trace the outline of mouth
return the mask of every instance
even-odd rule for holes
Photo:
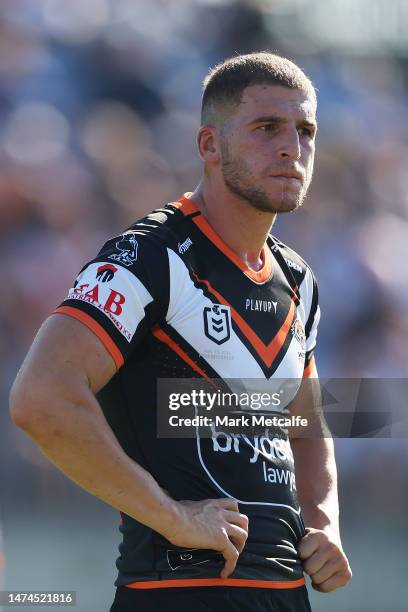
[[[272,178],[281,179],[279,180],[296,181],[303,182],[303,177],[301,174],[293,172],[287,173],[283,172],[283,173],[271,175]]]
[[[273,175],[270,177],[275,181],[274,186],[280,189],[298,193],[303,189],[303,178],[299,175],[291,174],[285,174]]]

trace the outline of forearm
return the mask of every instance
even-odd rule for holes
[[[71,479],[84,489],[116,508],[164,535],[168,532],[177,515],[177,505],[159,486],[150,474],[125,454],[107,423],[93,394],[89,391],[80,403],[60,399],[53,402],[53,410],[39,411],[37,419],[28,426],[23,428],[50,460]]]
[[[306,526],[324,530],[331,530],[340,541],[339,528],[339,511],[337,487],[337,473],[333,441],[330,437],[316,437],[308,438],[292,438],[291,445],[295,462],[296,481],[299,500]]]

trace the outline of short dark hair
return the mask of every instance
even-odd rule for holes
[[[238,55],[230,58],[219,64],[212,69],[203,81],[203,91],[201,115],[202,125],[214,123],[224,106],[226,112],[239,105],[244,90],[250,85],[278,85],[293,89],[298,89],[310,93],[316,101],[316,91],[311,81],[297,65],[288,59],[270,52],[264,51],[242,55]]]

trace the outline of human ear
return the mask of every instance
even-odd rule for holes
[[[217,129],[213,126],[201,126],[198,131],[197,136],[197,143],[199,154],[201,158],[204,162],[216,162],[220,160],[218,137],[217,133]]]

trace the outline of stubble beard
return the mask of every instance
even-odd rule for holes
[[[302,205],[306,195],[308,184],[301,189],[295,198],[288,199],[285,194],[285,188],[282,186],[281,196],[277,198],[269,195],[265,190],[255,187],[255,180],[252,176],[250,171],[243,160],[233,158],[226,143],[224,141],[221,146],[222,152],[222,164],[221,168],[224,182],[229,190],[241,199],[245,201],[254,208],[262,212],[277,213],[292,212]]]

